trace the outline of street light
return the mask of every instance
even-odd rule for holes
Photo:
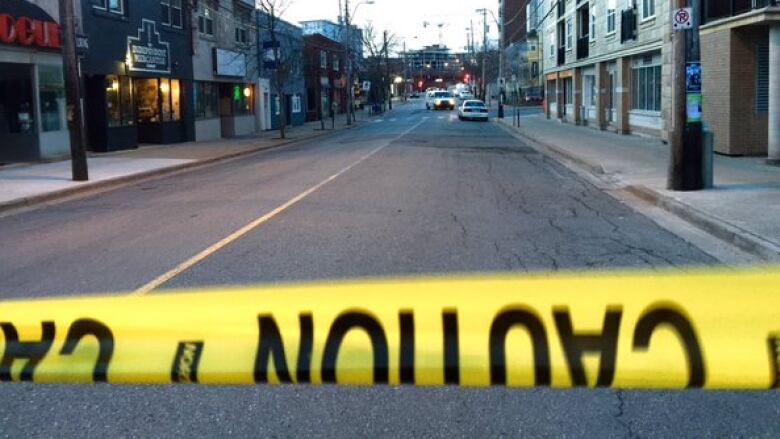
[[[344,44],[347,57],[347,103],[348,107],[347,116],[347,125],[351,125],[354,117],[354,106],[352,70],[351,39],[351,32],[350,17],[355,15],[359,7],[364,4],[369,5],[373,5],[375,0],[365,0],[356,4],[351,15],[350,15],[349,4],[349,0],[346,0],[344,5],[345,21]]]

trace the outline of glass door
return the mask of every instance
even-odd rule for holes
[[[37,160],[39,155],[38,133],[36,115],[36,106],[33,99],[33,65],[27,64],[0,63],[0,162],[12,162]]]

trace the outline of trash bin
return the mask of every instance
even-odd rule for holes
[[[714,133],[705,127],[703,131],[703,146],[702,151],[703,155],[702,162],[702,178],[704,189],[710,189],[714,187],[714,170],[713,166],[714,156]]]

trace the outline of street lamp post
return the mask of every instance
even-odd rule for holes
[[[371,5],[375,2],[372,0],[360,1],[355,7],[350,16],[349,7],[349,0],[345,0],[344,9],[345,28],[344,29],[344,40],[345,51],[347,58],[347,103],[348,107],[347,116],[347,125],[351,125],[354,118],[354,106],[352,68],[351,39],[351,30],[350,17],[355,15],[360,5],[365,4]]]

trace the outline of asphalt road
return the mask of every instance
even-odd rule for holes
[[[128,186],[117,190],[0,219],[0,299],[114,292],[120,294],[138,289],[244,225],[286,204],[290,205],[254,229],[153,290],[200,286],[461,272],[684,267],[717,263],[712,257],[605,194],[564,167],[523,144],[492,123],[459,122],[453,112],[426,112],[422,104],[410,104],[353,130],[174,176]],[[114,386],[13,385],[0,385],[0,431],[6,436],[272,436],[562,436],[774,436],[780,429],[780,399],[775,392],[663,392],[596,390],[409,388]]]

